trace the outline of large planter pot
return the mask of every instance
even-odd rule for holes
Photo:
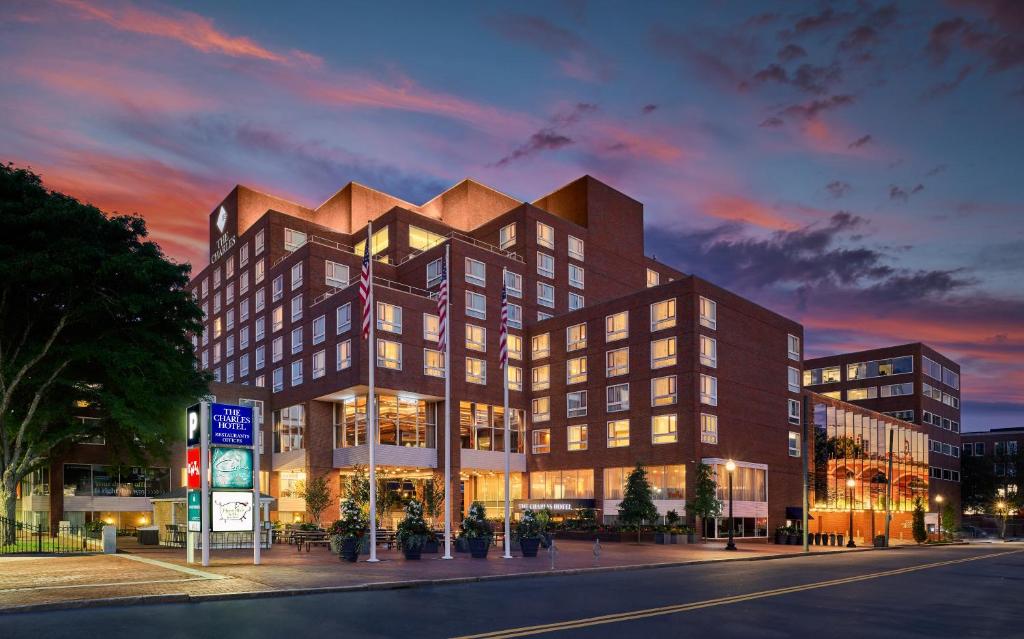
[[[791,545],[798,545],[802,544],[802,535],[799,533],[789,533],[789,539],[788,543]]]
[[[486,538],[470,538],[468,541],[469,551],[472,558],[482,559],[486,559],[490,545],[490,539]]]
[[[455,541],[456,552],[463,552],[461,553],[469,552],[469,546],[467,538],[463,537],[458,537]]]
[[[785,545],[791,545],[792,543],[792,536],[787,533],[783,533],[783,539],[782,543]]]
[[[874,547],[882,548],[880,547],[886,547],[885,539],[884,535],[879,535],[874,538],[873,543]]]
[[[696,532],[692,532],[687,534],[687,543],[689,544],[693,544],[697,543],[697,534]]]
[[[538,552],[538,548],[541,542],[541,538],[520,538],[520,549],[523,557],[536,557]]]
[[[359,553],[360,539],[356,538],[345,538],[342,543],[339,558],[345,561],[354,562],[357,560]]]
[[[655,544],[671,544],[671,536],[669,533],[659,532],[655,532]]]
[[[844,544],[844,535],[839,533],[836,537],[836,545],[839,546],[843,546]]]
[[[432,536],[426,540],[421,549],[423,553],[435,554],[439,552],[439,541],[434,537]]]
[[[418,545],[405,547],[403,549],[404,556],[406,560],[417,560],[421,559],[421,554],[423,546],[422,544]]]
[[[837,545],[836,544],[836,537],[835,533],[829,533],[828,538],[829,536],[829,540],[828,545],[833,546]]]
[[[776,531],[774,539],[774,543],[778,545],[784,545],[787,541],[787,537],[785,533],[778,531]]]

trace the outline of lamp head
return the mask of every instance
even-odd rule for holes
[[[856,483],[854,479],[852,477],[847,479],[846,485],[850,488],[851,488],[855,487]]]
[[[734,472],[736,468],[735,464],[732,460],[728,460],[725,465],[726,470],[730,473]]]
[[[935,497],[937,503],[942,503],[943,500],[943,496],[941,495],[937,495],[936,498]]]

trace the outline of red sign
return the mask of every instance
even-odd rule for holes
[[[197,447],[187,449],[187,487],[190,489],[200,489],[201,485],[201,449]]]

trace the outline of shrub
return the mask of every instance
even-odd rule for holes
[[[521,519],[517,522],[515,532],[518,539],[533,539],[541,537],[542,530],[540,522],[535,514],[532,510],[528,509],[524,511]]]
[[[924,543],[927,539],[927,532],[925,524],[925,511],[923,501],[919,496],[914,499],[912,526],[913,537],[917,543]]]
[[[344,539],[353,538],[360,538],[368,532],[369,528],[369,522],[358,503],[353,498],[347,498],[342,502],[341,509],[341,518],[333,523],[330,527],[329,531],[332,536],[339,536]]]
[[[483,538],[490,540],[493,536],[493,531],[492,524],[486,519],[486,509],[482,503],[473,501],[468,514],[463,520],[460,526],[460,536],[468,539],[479,538]]]
[[[412,499],[406,504],[405,516],[397,527],[396,537],[399,547],[403,549],[414,549],[422,547],[430,534],[430,530],[423,516],[423,506],[419,501]]]

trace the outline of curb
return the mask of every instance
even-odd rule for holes
[[[30,604],[0,608],[0,616],[15,614],[81,609],[95,607],[128,606],[168,603],[197,603],[353,592],[393,590],[518,579],[659,569],[733,562],[782,560],[802,557],[885,551],[955,545],[969,545],[965,542],[946,542],[939,544],[930,544],[917,546],[903,545],[878,548],[872,547],[860,547],[852,549],[717,559],[709,559],[614,566],[561,569],[521,573],[367,583],[341,586],[329,586],[192,595],[185,593],[180,593],[73,600],[58,602]]]

